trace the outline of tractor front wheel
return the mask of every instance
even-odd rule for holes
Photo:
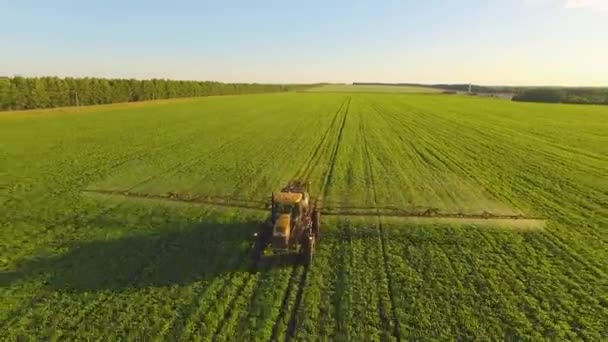
[[[319,233],[321,222],[320,212],[319,210],[315,208],[313,212],[312,223],[312,232],[315,240],[318,241],[319,237]]]
[[[259,236],[256,236],[254,244],[252,251],[252,257],[253,261],[258,261],[260,258],[263,250],[262,248],[262,244],[260,240]]]
[[[254,261],[258,261],[261,257],[263,253],[264,250],[268,244],[268,240],[267,235],[269,235],[262,231],[255,234],[255,239],[253,248],[252,253],[252,257]]]
[[[313,255],[314,253],[315,244],[315,240],[314,236],[310,235],[305,237],[302,245],[302,249],[301,254],[302,264],[307,266],[308,265],[312,264]]]

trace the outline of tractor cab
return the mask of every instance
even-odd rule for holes
[[[292,235],[292,231],[293,227],[297,227],[301,224],[302,214],[306,211],[303,206],[305,197],[304,193],[290,192],[281,192],[273,194],[272,203],[272,244],[275,249],[287,249],[289,245],[289,240]]]
[[[298,217],[302,204],[303,194],[301,193],[280,192],[273,195],[273,213],[276,219],[276,215],[285,214],[290,214],[294,218]]]
[[[263,229],[254,235],[256,239],[254,247],[254,256],[257,260],[262,256],[265,248],[270,244],[273,251],[278,252],[299,251],[303,261],[307,264],[311,261],[315,241],[318,237],[318,231],[320,223],[320,212],[315,208],[311,208],[311,201],[308,192],[308,184],[300,182],[291,182],[279,192],[272,194],[271,207],[271,211],[268,219]]]

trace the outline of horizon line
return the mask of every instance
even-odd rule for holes
[[[403,81],[397,82],[367,81],[353,81],[349,82],[337,81],[297,82],[265,82],[257,81],[253,82],[247,81],[224,81],[209,79],[194,79],[178,78],[156,77],[143,78],[139,77],[91,76],[53,75],[46,74],[32,75],[13,74],[11,75],[0,75],[0,79],[20,77],[25,78],[43,78],[48,77],[84,79],[87,78],[93,78],[113,80],[135,80],[139,81],[154,80],[184,81],[189,82],[214,82],[228,84],[255,84],[278,85],[313,85],[317,84],[342,85],[374,85],[397,86],[424,86],[429,87],[445,85],[447,86],[462,85],[468,85],[484,87],[529,88],[608,88],[608,84],[604,85],[575,85],[553,84],[541,84],[543,83],[529,85],[515,84],[491,84],[464,82],[439,82],[429,83],[407,82]]]

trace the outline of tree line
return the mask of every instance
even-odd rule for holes
[[[515,96],[513,97],[513,101],[528,102],[559,103],[582,104],[599,104],[608,105],[608,88],[534,88],[524,90]]]
[[[371,85],[394,86],[405,86],[420,87],[433,88],[442,90],[447,91],[469,92],[469,84],[433,84],[411,83],[394,83],[372,82],[353,82],[353,85]],[[512,90],[506,87],[489,87],[471,84],[471,92],[482,93],[490,93],[507,92]]]
[[[441,89],[447,92],[468,92],[470,90],[473,95],[478,94],[513,94],[512,101],[530,102],[557,103],[584,104],[597,104],[608,105],[608,87],[535,87],[513,86],[484,86],[472,84],[430,84],[408,83],[357,82],[352,85],[383,85],[428,87]]]
[[[273,92],[281,92],[303,87],[299,85],[224,83],[212,81],[180,81],[161,79],[142,80],[128,79],[37,77],[23,77],[17,76],[0,78],[0,110],[16,110],[90,105],[186,97]]]

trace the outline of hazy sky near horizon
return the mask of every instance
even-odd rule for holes
[[[42,75],[185,79],[252,82],[349,82],[358,81],[532,85],[608,86],[608,0],[545,0],[345,1],[314,0],[304,1],[116,1],[61,1],[0,0],[0,42],[0,75],[38,76]]]

